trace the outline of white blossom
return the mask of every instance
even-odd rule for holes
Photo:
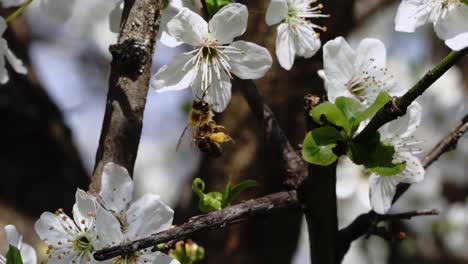
[[[424,177],[425,171],[419,159],[415,155],[421,152],[417,145],[421,143],[415,139],[412,135],[420,124],[421,118],[421,106],[414,101],[410,106],[406,115],[385,125],[379,129],[381,136],[381,140],[385,143],[394,146],[395,150],[394,159],[394,163],[406,162],[406,167],[404,171],[395,175],[389,176],[382,176],[372,173],[369,178],[370,192],[370,199],[371,205],[374,211],[380,214],[384,214],[390,209],[396,190],[396,186],[400,183],[416,183],[422,181]]]
[[[26,74],[27,70],[22,61],[17,58],[12,52],[9,48],[6,39],[2,37],[0,40],[0,84],[6,84],[9,80],[9,75],[5,64],[7,60],[13,69],[18,73],[22,74]],[[7,25],[3,17],[0,17],[0,36],[3,36],[7,28]]]
[[[171,64],[164,66],[152,77],[151,86],[159,92],[184,89],[191,86],[197,98],[203,98],[212,105],[214,111],[220,112],[225,109],[231,98],[231,80],[234,75],[242,79],[256,79],[262,77],[272,65],[272,57],[266,49],[253,43],[242,41],[233,41],[235,37],[242,35],[246,31],[248,14],[247,8],[240,4],[229,4],[218,11],[207,24],[202,17],[186,8],[182,9],[168,24],[168,33],[178,40],[195,47],[192,51],[183,53],[175,57]]]
[[[322,13],[323,4],[315,4],[317,0],[271,0],[266,13],[266,23],[270,26],[280,23],[277,29],[276,49],[276,53],[279,63],[284,69],[289,70],[292,68],[296,56],[307,58],[311,57],[320,49],[321,43],[318,33],[314,32],[317,28],[326,32],[326,28],[313,23],[313,19],[323,17],[328,17],[330,16]]]
[[[96,249],[100,249],[117,245],[143,238],[152,234],[166,230],[171,227],[173,216],[173,210],[161,201],[159,196],[152,194],[145,194],[134,202],[133,195],[134,185],[126,169],[114,163],[107,163],[103,170],[101,190],[98,199],[99,205],[97,210],[96,223],[96,228],[98,237],[94,244]],[[149,250],[143,250],[130,255],[117,257],[111,260],[113,264],[139,263],[176,264],[177,262],[161,252],[152,252]]]
[[[73,219],[64,214],[62,209],[57,210],[55,214],[48,212],[43,213],[40,218],[35,224],[36,231],[41,239],[49,246],[48,250],[49,258],[48,264],[67,264],[74,263],[78,264],[95,263],[92,253],[94,251],[93,247],[93,243],[96,238],[95,233],[95,219],[96,209],[94,199],[82,190],[78,189],[76,193],[76,202],[73,208]]]
[[[457,51],[462,49],[468,47],[468,6],[460,0],[403,0],[399,7],[395,20],[395,28],[397,31],[408,32],[414,32],[419,27],[428,23],[432,23],[436,33],[440,39],[444,40],[446,45],[452,49]]]
[[[386,50],[384,44],[379,40],[370,38],[362,40],[356,50],[351,48],[344,38],[339,37],[326,43],[323,48],[323,53],[324,69],[318,72],[319,76],[323,78],[329,101],[334,102],[337,97],[344,96],[353,98],[357,100],[365,106],[372,104],[379,93],[384,91],[393,96],[401,96],[405,91],[395,80],[394,76],[386,69]]]
[[[183,42],[176,39],[170,35],[169,36],[167,25],[170,20],[176,15],[177,15],[180,10],[185,7],[193,11],[199,9],[196,3],[194,1],[196,0],[168,0],[167,4],[161,12],[160,26],[159,31],[159,35],[157,38],[161,43],[168,47],[175,47],[181,45]],[[110,28],[112,32],[118,33],[120,29],[120,25],[124,4],[124,0],[119,0],[116,4],[109,17],[110,21]]]
[[[13,225],[7,225],[4,227],[6,235],[6,238],[9,244],[19,249],[21,256],[23,264],[36,264],[37,262],[37,258],[36,253],[34,249],[31,245],[28,244],[23,242],[22,237],[18,232],[15,226]],[[6,262],[6,258],[0,255],[0,264],[5,264]]]

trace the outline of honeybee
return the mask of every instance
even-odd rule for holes
[[[190,128],[192,131],[192,140],[201,152],[207,153],[209,156],[218,157],[222,155],[221,144],[233,141],[231,137],[224,132],[224,127],[218,124],[213,120],[214,114],[209,103],[201,99],[196,99],[192,104],[192,108],[189,114],[189,120],[179,139],[177,146],[178,149],[186,132]]]

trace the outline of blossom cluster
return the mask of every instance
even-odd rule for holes
[[[145,237],[151,234],[169,229],[172,224],[173,210],[161,201],[159,196],[148,193],[135,200],[133,191],[134,185],[126,169],[114,163],[108,163],[104,168],[102,176],[102,183],[100,193],[95,196],[78,189],[76,193],[76,202],[73,207],[72,218],[59,209],[54,213],[44,212],[34,226],[39,236],[48,246],[49,263],[97,263],[92,254],[97,250],[118,245]],[[130,255],[117,257],[108,261],[110,263],[138,263],[177,264],[177,261],[158,251],[154,252],[143,250]]]

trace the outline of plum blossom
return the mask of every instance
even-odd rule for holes
[[[95,200],[80,188],[76,193],[76,202],[73,208],[73,219],[67,216],[62,209],[57,210],[55,214],[48,212],[44,212],[35,224],[36,231],[40,238],[48,245],[49,263],[65,264],[74,263],[80,264],[89,263],[95,263],[92,253],[94,251],[93,242],[96,238],[95,233],[95,217],[96,213]]]
[[[19,249],[21,255],[22,261],[25,264],[36,264],[37,262],[37,258],[36,253],[33,247],[28,244],[24,243],[22,239],[22,235],[19,234],[15,226],[13,225],[7,225],[4,227],[5,231],[7,240],[10,245],[14,246]],[[0,262],[1,264],[5,264],[6,262],[6,258],[0,255]]]
[[[114,163],[107,163],[103,170],[101,190],[99,194],[96,221],[97,238],[94,242],[95,249],[99,249],[114,246],[145,237],[151,234],[166,230],[171,227],[173,218],[173,210],[161,201],[159,196],[152,194],[145,194],[134,202],[133,195],[134,185],[126,169]],[[114,264],[138,263],[177,264],[177,261],[160,252],[152,252],[149,250],[142,250],[131,255],[121,256],[111,260]]]
[[[440,39],[444,40],[446,45],[452,49],[458,51],[464,48],[468,47],[468,22],[468,5],[461,0],[403,0],[399,7],[395,20],[395,30],[403,32],[414,32],[418,27],[431,22],[434,26],[435,32]]]
[[[229,4],[218,11],[207,24],[202,17],[186,8],[182,9],[168,24],[168,33],[177,40],[196,47],[191,51],[183,53],[175,57],[171,64],[164,66],[152,77],[151,86],[159,92],[184,89],[191,85],[194,94],[198,98],[202,98],[212,105],[214,111],[221,112],[225,109],[231,99],[231,80],[234,75],[242,79],[257,79],[263,76],[272,65],[272,57],[266,49],[253,43],[242,41],[233,41],[235,37],[242,35],[246,30],[248,14],[246,6],[239,4]]]
[[[185,7],[191,10],[197,10],[198,6],[195,0],[167,0],[162,2],[166,5],[162,8],[164,8],[161,13],[160,27],[159,31],[159,35],[157,39],[166,46],[171,47],[175,47],[181,45],[183,42],[177,40],[169,35],[167,25],[170,20],[176,15],[177,15],[180,10]],[[111,12],[109,16],[110,22],[110,28],[112,32],[118,33],[120,28],[120,23],[123,10],[124,2],[123,0],[116,1],[115,8]]]
[[[0,40],[0,84],[4,84],[9,81],[9,77],[8,72],[5,65],[5,57],[15,72],[22,74],[26,74],[27,70],[22,61],[15,56],[9,48],[6,39],[2,37]],[[7,28],[7,25],[3,17],[0,17],[0,36],[3,36]]]
[[[318,72],[319,76],[323,78],[325,83],[325,87],[327,91],[328,99],[333,103],[337,97],[343,96],[350,97],[355,99],[365,106],[372,104],[379,93],[384,91],[393,96],[400,96],[406,91],[395,80],[392,74],[387,71],[386,64],[386,50],[384,45],[380,40],[368,38],[361,41],[357,50],[353,50],[343,37],[339,37],[326,43],[323,48],[323,53],[324,69]]]
[[[415,139],[412,135],[420,124],[421,118],[421,106],[414,101],[410,106],[406,115],[385,125],[379,129],[381,136],[381,140],[385,143],[395,147],[394,162],[397,163],[406,162],[406,167],[404,171],[395,175],[389,176],[382,176],[372,173],[369,178],[370,192],[369,194],[371,205],[374,211],[380,214],[384,214],[390,209],[396,190],[396,186],[400,183],[406,183],[411,184],[419,182],[424,179],[425,170],[420,161],[415,155],[421,152],[417,145],[421,143]]]
[[[312,22],[313,19],[330,16],[322,13],[323,4],[315,4],[317,0],[271,0],[266,13],[266,23],[270,26],[280,23],[277,29],[276,49],[276,53],[279,63],[284,69],[289,70],[292,68],[296,56],[300,56],[306,58],[310,58],[320,49],[321,45],[319,34],[315,32],[316,28],[326,32],[327,27],[322,27]]]

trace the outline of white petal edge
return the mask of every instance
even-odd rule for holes
[[[203,44],[204,40],[208,35],[208,25],[206,21],[199,15],[192,11],[187,8],[183,8],[175,17],[168,22],[167,27],[169,34],[173,37],[178,41],[194,46],[199,46]]]
[[[120,213],[124,211],[127,207],[129,203],[133,200],[133,183],[127,170],[123,167],[119,165],[112,162],[108,162],[104,167],[102,176],[101,189],[99,195],[104,203],[105,208],[113,211],[116,213]]]
[[[230,54],[229,57],[231,60],[230,65],[231,63],[232,70],[231,68],[232,73],[242,79],[257,79],[263,77],[266,73],[271,67],[272,63],[272,58],[268,50],[265,48],[253,43],[244,41],[236,41],[229,45],[243,52],[239,54]]]
[[[212,35],[217,41],[218,44],[227,44],[232,42],[234,38],[244,34],[247,27],[248,17],[248,11],[246,6],[241,4],[236,3],[227,5],[220,9],[212,18],[209,22],[209,30]]]
[[[401,177],[397,175],[391,176],[379,176],[375,174],[372,174],[369,179],[369,183],[370,191],[369,193],[371,206],[374,211],[380,214],[386,214],[392,205],[392,201],[396,191],[397,184],[401,181]]]
[[[355,65],[356,69],[364,69],[369,68],[369,64],[376,66],[379,70],[386,67],[386,50],[385,46],[383,42],[377,39],[370,38],[366,38],[361,41],[357,49],[356,54],[356,58]]]
[[[407,33],[413,32],[419,27],[429,22],[430,15],[431,11],[430,9],[422,9],[426,12],[421,12],[421,6],[425,4],[423,0],[416,1],[414,0],[403,0],[400,5],[397,12],[395,19],[395,30],[401,32],[409,32]]]
[[[188,60],[193,56],[182,53],[175,57],[171,63],[160,68],[156,74],[151,78],[150,85],[154,89],[158,92],[175,91],[184,89],[188,88],[194,76],[193,64],[191,63],[187,64]]]
[[[267,25],[271,26],[275,24],[279,23],[285,19],[287,17],[288,13],[288,7],[287,0],[271,0],[266,13],[266,21]]]
[[[231,88],[232,86],[230,77],[223,71],[221,71],[221,81],[214,77],[210,87],[209,87],[207,91],[204,99],[210,104],[215,112],[223,112],[229,103],[231,96]],[[203,92],[201,82],[201,78],[200,74],[198,74],[192,86],[192,90],[196,98],[202,98]],[[216,76],[214,72],[212,72],[212,76]]]
[[[82,229],[80,230],[90,230],[94,225],[95,220],[93,215],[95,215],[96,211],[95,200],[89,195],[84,191],[80,189],[77,189],[75,197],[76,198],[76,202],[73,207],[73,215],[76,225]]]
[[[467,47],[468,47],[468,5],[460,4],[454,8],[450,10],[438,21],[434,25],[435,30],[438,37],[445,41],[446,45],[452,49],[452,50],[459,51]]]
[[[278,61],[282,68],[289,71],[292,67],[294,63],[296,52],[294,42],[294,38],[293,34],[294,34],[287,23],[282,23],[277,27],[276,50],[276,54]]]
[[[414,101],[408,108],[406,115],[390,122],[386,124],[379,130],[381,133],[383,139],[388,138],[392,138],[396,137],[398,139],[403,139],[412,135],[416,130],[419,126],[421,121],[422,115],[422,108],[420,104]]]
[[[174,213],[172,209],[161,201],[159,196],[152,194],[146,194],[132,204],[126,213],[129,226],[127,230],[126,235],[129,240],[135,240],[143,238],[149,235],[169,229],[171,227]]]
[[[117,218],[110,212],[106,210],[100,206],[98,206],[96,214],[96,237],[98,238],[93,240],[93,244],[94,248],[98,250],[104,248],[118,245],[124,242],[124,236],[121,231],[121,226]]]

